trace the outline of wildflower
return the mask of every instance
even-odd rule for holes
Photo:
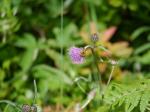
[[[71,59],[74,64],[80,64],[84,62],[84,56],[82,55],[83,51],[83,48],[71,47],[69,50],[69,54]]]

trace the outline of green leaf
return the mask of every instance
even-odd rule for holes
[[[4,112],[17,112],[15,111],[20,112],[21,111],[19,106],[15,103],[8,100],[0,100],[0,105],[2,103],[6,103],[7,104],[4,109]]]
[[[125,1],[121,0],[110,0],[109,2],[112,6],[117,7],[121,7],[124,3],[123,2]]]
[[[150,51],[147,52],[143,55],[137,58],[137,61],[143,64],[149,64],[150,62]]]
[[[64,85],[64,84],[71,85],[72,83],[71,79],[62,71],[58,69],[45,65],[40,65],[36,66],[32,69],[33,71],[34,76],[37,78],[44,79],[41,83],[48,85],[49,85],[49,89],[50,87],[52,90],[56,90],[60,88],[61,84]],[[44,81],[46,82],[43,82]]]
[[[61,29],[57,27],[56,28],[55,27],[53,31],[56,37],[55,44],[56,42],[58,47],[64,46],[62,47],[67,47],[77,44],[75,45],[80,44],[82,44],[82,40],[78,37],[78,33],[77,26],[73,23],[71,23],[65,27],[63,31],[63,37],[61,37]]]
[[[133,91],[133,95],[131,92],[131,95],[128,96],[126,100],[126,104],[125,109],[126,107],[126,112],[132,112],[132,111],[138,104],[140,100],[141,94],[139,92],[135,91]]]
[[[140,110],[141,112],[145,112],[146,109],[149,104],[150,98],[149,92],[150,92],[150,91],[146,91],[146,92],[143,93],[141,97],[140,106]]]
[[[141,53],[148,49],[150,49],[150,43],[146,44],[145,44],[136,49],[134,53],[137,54]]]
[[[140,110],[141,112],[145,112],[146,109],[149,103],[150,99],[150,91],[147,91],[143,93],[141,97],[140,106]]]
[[[37,56],[37,50],[35,49],[28,49],[28,50],[24,52],[22,56],[19,58],[21,58],[19,63],[23,71],[25,71],[29,70],[29,69]]]
[[[34,37],[30,34],[25,34],[23,38],[19,38],[16,42],[15,45],[19,47],[25,48],[25,50],[23,54],[22,54],[20,58],[21,58],[19,64],[22,68],[24,70],[22,71],[27,71],[29,69],[36,58],[38,53],[37,43],[35,39],[35,37]]]
[[[4,75],[6,75],[4,70],[0,68],[0,82],[3,81],[6,76]]]
[[[107,103],[112,106],[111,107],[110,109],[111,111],[115,111],[120,108],[121,108],[123,112],[132,112],[134,110],[138,110],[136,111],[140,112],[138,111],[140,108],[141,112],[145,112],[146,109],[149,103],[150,99],[150,93],[149,95],[150,89],[149,87],[150,81],[149,79],[143,79],[141,80],[137,80],[123,84],[120,84],[114,83],[110,85],[105,93],[105,97],[104,98]],[[139,105],[140,103],[140,107],[139,109]]]
[[[35,37],[34,37],[30,34],[24,34],[23,38],[18,38],[15,44],[16,46],[29,49],[32,48],[36,47],[37,41],[36,43]]]
[[[16,112],[16,110],[8,104],[6,107],[5,105],[4,112],[11,112],[9,111],[13,112]]]
[[[133,40],[140,36],[142,33],[150,31],[150,27],[144,26],[146,27],[141,27],[137,29],[132,33],[131,38]]]

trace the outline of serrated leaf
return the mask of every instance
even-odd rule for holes
[[[141,112],[145,112],[146,109],[149,103],[150,99],[150,91],[147,91],[143,93],[141,97],[140,106],[140,110]]]
[[[135,91],[134,92],[134,93],[127,97],[126,102],[127,100],[126,104],[125,108],[126,106],[126,112],[131,112],[138,104],[139,103],[141,94],[139,92]]]
[[[149,83],[150,85],[149,79],[145,79],[141,80],[138,80],[131,83],[131,82],[127,84],[119,84],[115,83],[111,84],[106,93],[105,92],[105,97],[104,97],[106,101],[106,103],[110,104],[111,105],[111,109],[109,110],[115,111],[121,107],[121,108],[126,107],[122,110],[125,112],[132,112],[134,109],[141,110],[141,112],[145,112],[146,108],[147,109],[149,108],[147,107],[149,103],[150,99],[150,97],[149,92],[150,94],[149,87]],[[140,108],[138,108],[139,106],[140,103]],[[119,88],[119,92],[118,89],[115,88]],[[117,94],[115,93],[118,92]],[[144,82],[144,86],[143,84]]]

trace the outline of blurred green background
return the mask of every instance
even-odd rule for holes
[[[80,85],[85,89],[86,93],[83,92],[74,81],[77,77],[81,77],[88,78],[93,73],[91,69],[91,61],[89,58],[84,64],[78,65],[71,64],[68,54],[68,49],[72,46],[82,47],[91,43],[89,38],[92,33],[97,32],[100,38],[98,42],[101,45],[105,47],[112,52],[111,57],[119,62],[119,64],[114,71],[113,80],[121,82],[125,81],[129,79],[138,78],[149,77],[150,73],[150,1],[146,0],[64,0],[62,5],[62,0],[0,0],[0,100],[6,99],[17,103],[18,104],[32,104],[34,95],[34,89],[33,80],[36,79],[38,92],[36,102],[39,105],[43,108],[43,112],[74,112],[74,106],[78,103],[83,102],[86,98],[87,94],[90,90],[93,82],[80,81]],[[100,63],[99,65],[104,85],[108,79],[109,73],[110,75],[111,66],[105,63]],[[88,106],[86,112],[103,112],[107,112],[107,107],[101,107],[93,100]],[[0,110],[9,110],[14,108],[6,106],[5,104],[0,104]],[[107,55],[107,53],[103,51],[98,52],[102,57]],[[63,19],[61,15],[63,11]]]

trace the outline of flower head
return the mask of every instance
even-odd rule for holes
[[[74,64],[80,64],[84,62],[84,56],[82,55],[83,49],[84,48],[71,47],[69,50],[69,54],[71,59]]]

